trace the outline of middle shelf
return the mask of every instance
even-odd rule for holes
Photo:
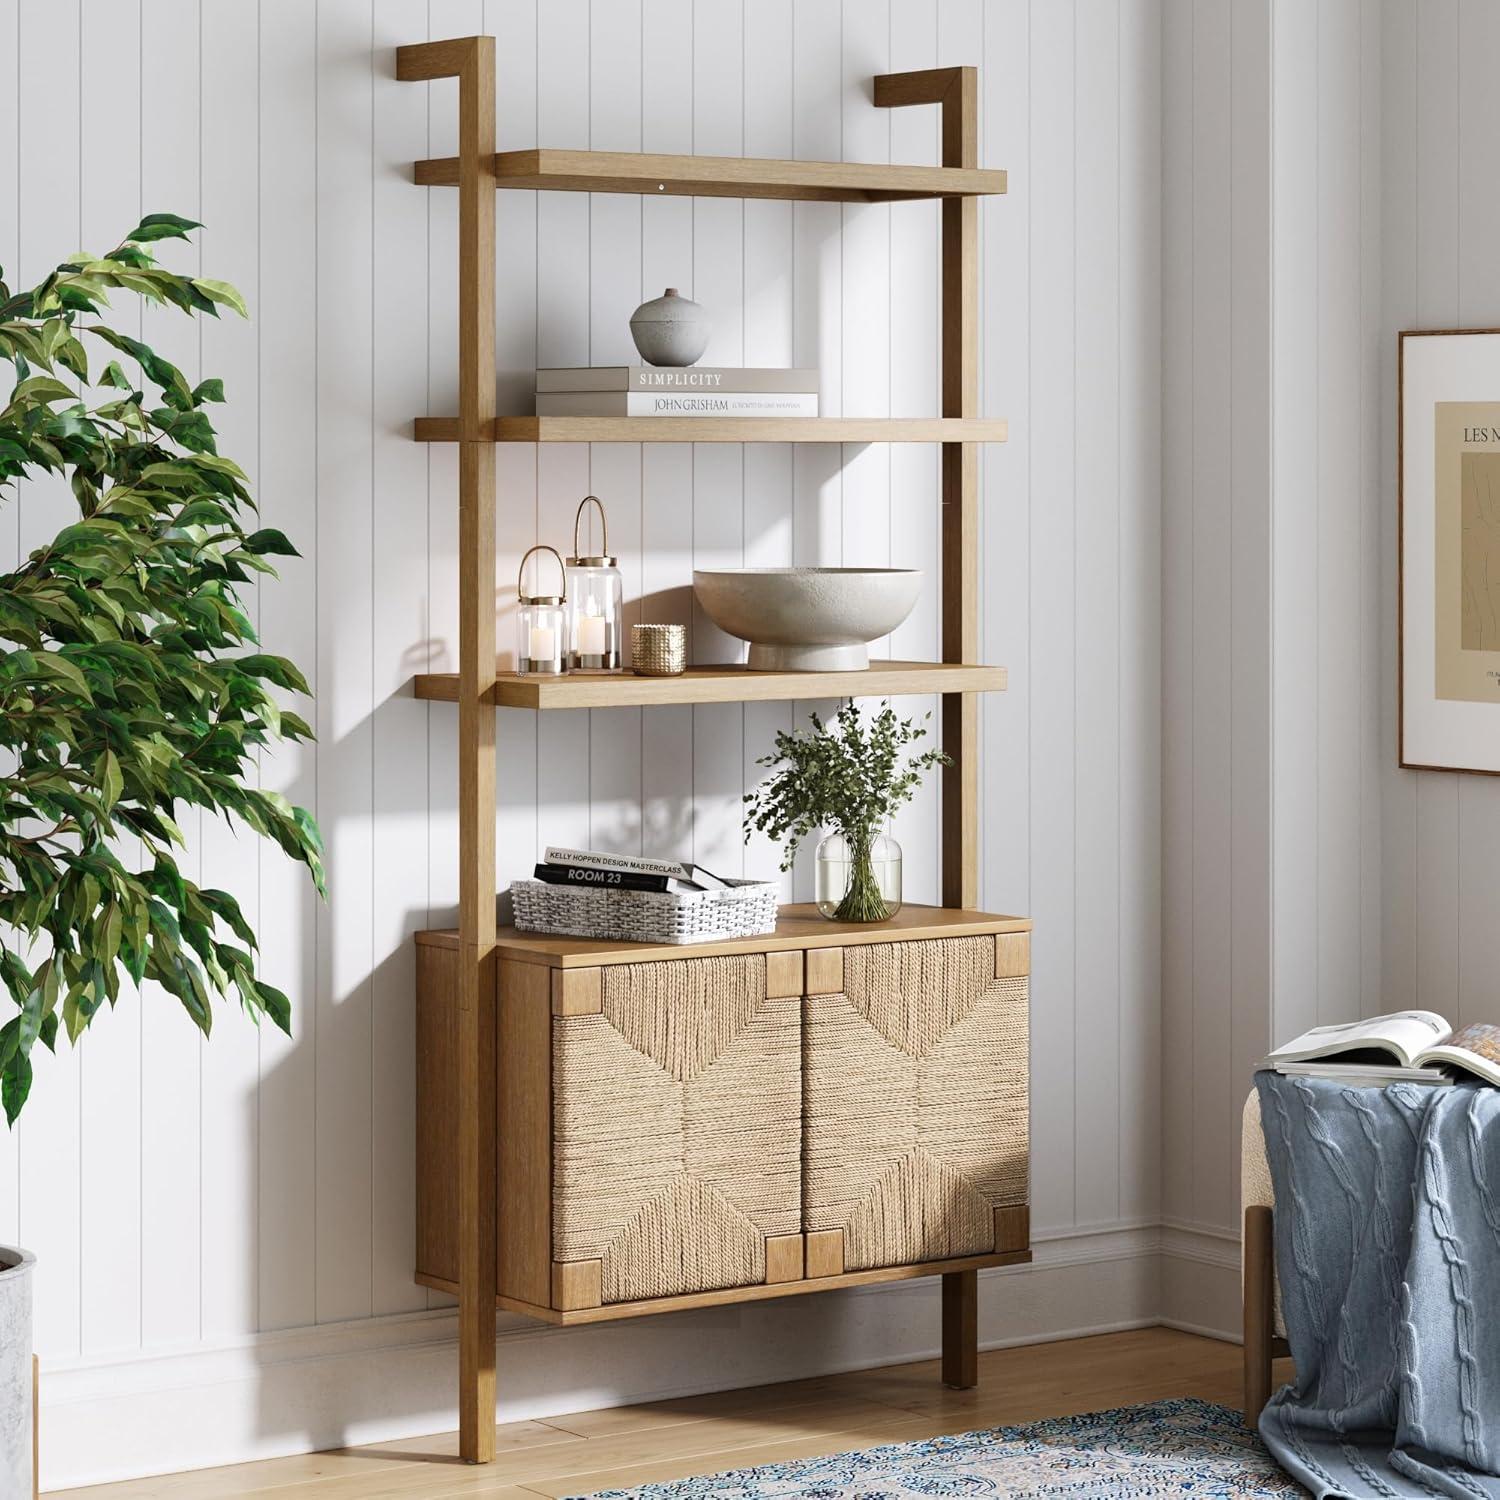
[[[590,708],[758,701],[787,701],[832,698],[1003,691],[1007,685],[1007,671],[1004,667],[905,661],[872,661],[864,670],[811,672],[760,672],[738,665],[697,666],[675,677],[643,677],[631,673],[547,675],[500,673],[491,697],[496,706],[538,709]],[[432,701],[458,701],[458,675],[450,673],[417,675],[413,680],[415,697]]]

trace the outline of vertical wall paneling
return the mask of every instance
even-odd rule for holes
[[[317,77],[316,10],[295,0],[263,0],[259,12],[258,159],[277,166],[256,176],[259,207],[258,282],[252,302],[259,359],[257,467],[261,519],[294,539],[301,556],[279,559],[279,582],[262,590],[260,633],[266,649],[290,656],[302,666],[315,693],[318,689],[318,597],[316,516],[319,417],[311,395],[317,348],[315,97]],[[263,972],[292,999],[292,1036],[267,1028],[260,1034],[258,1242],[259,1324],[262,1330],[305,1326],[316,1321],[316,1016],[318,902],[303,874],[274,849],[258,851]],[[317,750],[312,746],[280,746],[262,756],[262,784],[315,811]]]
[[[234,1005],[222,1006],[212,1042],[202,1047],[200,1256],[202,1265],[200,1295],[202,1338],[245,1336],[257,1329],[257,1244],[243,1229],[257,1214],[259,1049],[246,1016]],[[242,61],[256,54],[257,15],[247,8],[223,7],[202,12],[201,216],[205,226],[199,237],[206,274],[232,282],[248,297],[252,318],[259,318],[259,203],[239,185],[259,178],[258,133],[244,124],[258,119],[257,79]],[[245,467],[254,496],[260,479],[254,446],[261,427],[257,398],[257,325],[230,314],[200,325],[203,373],[224,379],[227,402],[213,411],[221,449]],[[251,836],[220,818],[203,818],[200,831],[203,883],[232,892],[253,928],[260,929],[256,850]],[[120,48],[128,54],[130,36],[120,35]]]
[[[1456,208],[1459,326],[1500,327],[1500,283],[1493,258],[1485,255],[1482,246],[1500,230],[1500,204],[1492,194],[1474,192],[1469,166],[1489,159],[1500,139],[1500,102],[1484,84],[1484,59],[1496,57],[1500,40],[1500,17],[1492,8],[1462,0],[1457,19],[1458,196]],[[1451,1014],[1455,1022],[1500,1020],[1500,1000],[1496,994],[1496,975],[1500,973],[1500,923],[1496,923],[1493,893],[1496,852],[1500,849],[1500,786],[1493,777],[1465,776],[1457,779],[1458,830],[1454,853],[1457,887],[1456,999]]]
[[[370,432],[371,436],[371,798],[379,814],[371,829],[370,1149],[371,1305],[377,1315],[425,1307],[427,1294],[413,1283],[415,1164],[415,1079],[413,1066],[415,985],[413,932],[426,924],[428,709],[404,690],[411,670],[421,662],[429,636],[427,601],[427,460],[419,446],[406,440],[406,425],[425,408],[428,304],[406,290],[427,276],[426,216],[411,212],[409,186],[396,164],[426,152],[426,91],[394,81],[390,61],[394,47],[409,39],[409,10],[396,0],[380,0],[371,11],[371,57],[374,80],[370,199],[372,308],[382,309],[371,330]]]
[[[1458,0],[1438,0],[1423,6],[1415,37],[1418,160],[1411,190],[1413,212],[1417,222],[1417,261],[1413,327],[1460,327],[1466,315],[1460,265],[1461,227],[1469,196],[1460,183],[1463,153],[1460,125],[1459,57],[1462,38]],[[1421,773],[1416,780],[1416,899],[1420,1005],[1453,1016],[1459,1001],[1460,908],[1459,879],[1463,830],[1460,818],[1460,777],[1441,773]]]
[[[447,444],[431,446],[427,458],[427,569],[429,652],[432,670],[456,670],[458,621],[457,590],[458,514],[456,502],[458,465],[456,448]],[[457,410],[458,328],[454,313],[457,295],[457,194],[443,192],[426,194],[427,256],[427,409],[436,415]],[[428,712],[428,820],[427,907],[430,922],[456,924],[458,896],[457,761],[457,714]],[[453,150],[457,137],[458,89],[450,79],[418,88],[427,103],[427,152],[434,156]],[[426,30],[428,39],[470,35],[482,29],[485,19],[482,0],[432,0],[427,9]],[[534,80],[536,68],[534,5],[527,5],[524,13],[532,19],[532,31],[518,30],[514,47],[525,60],[525,76]],[[508,713],[497,724],[497,765],[505,753]],[[515,77],[497,57],[497,118],[502,107],[500,79]],[[535,104],[524,116],[528,142],[535,138]],[[504,495],[507,470],[497,461],[497,494]],[[536,361],[535,339],[526,357],[527,374]],[[534,503],[534,482],[526,483],[524,503]],[[508,633],[497,636],[497,650],[505,646]]]
[[[1193,154],[1194,8],[1190,0],[1164,0],[1162,63],[1163,228],[1162,233],[1162,662],[1162,1077],[1177,1080],[1162,1093],[1163,1168],[1162,1205],[1165,1215],[1181,1220],[1192,1219],[1193,1058],[1194,1014],[1193,1004],[1194,888],[1192,863],[1194,686],[1192,672],[1194,591],[1192,547],[1192,437],[1195,393],[1191,312],[1195,271],[1192,229],[1194,199]]]
[[[1359,134],[1360,204],[1360,377],[1363,393],[1360,416],[1360,544],[1364,581],[1361,592],[1360,671],[1362,686],[1361,823],[1366,832],[1361,864],[1362,1009],[1379,1012],[1383,988],[1385,929],[1382,906],[1384,851],[1383,789],[1387,772],[1385,695],[1394,676],[1394,657],[1384,654],[1382,615],[1385,581],[1382,546],[1386,507],[1383,501],[1384,428],[1390,408],[1382,404],[1385,371],[1391,362],[1382,324],[1384,135],[1382,22],[1379,7],[1359,6],[1360,71]]]
[[[1314,979],[1318,1020],[1333,1020],[1358,1012],[1361,974],[1361,758],[1363,685],[1359,669],[1360,595],[1364,572],[1361,548],[1360,423],[1363,389],[1360,364],[1360,66],[1359,0],[1318,6],[1315,97],[1334,106],[1321,110],[1316,151],[1318,234],[1318,426],[1317,657],[1320,662],[1317,721],[1318,961]]]
[[[528,411],[537,360],[537,318],[538,194],[526,192],[499,193],[496,211],[497,265],[496,328],[497,398],[501,412]],[[497,874],[502,890],[511,880],[529,875],[541,845],[536,804],[537,766],[537,715],[529,710],[500,710],[497,728]],[[496,114],[500,149],[529,145],[538,138],[537,7],[533,0],[491,0],[484,8],[483,27],[505,41],[496,48]],[[501,660],[513,665],[516,647],[515,576],[523,552],[536,541],[536,446],[505,444],[496,449],[497,649]],[[429,489],[429,512],[452,512],[452,488]],[[429,317],[452,328],[452,284],[447,303],[431,302]],[[446,575],[434,574],[432,587],[450,599],[456,590],[456,574],[450,569]],[[455,29],[436,34],[462,34],[464,18],[454,17]],[[598,51],[591,37],[590,58]],[[435,713],[450,725],[453,717]],[[429,383],[437,372],[429,365]]]
[[[1230,18],[1234,81],[1230,103],[1230,381],[1223,398],[1228,404],[1231,457],[1228,577],[1230,716],[1228,787],[1233,900],[1229,918],[1229,1077],[1231,1084],[1216,1103],[1231,1152],[1239,1132],[1240,1089],[1270,1045],[1271,927],[1272,652],[1271,490],[1272,216],[1267,211],[1272,185],[1272,12],[1269,6],[1236,0]],[[1193,1221],[1234,1225],[1238,1212],[1232,1171],[1212,1205],[1196,1204]],[[1215,609],[1215,590],[1200,584],[1206,609]]]
[[[21,0],[0,0],[0,204],[15,206],[16,212],[0,211],[0,262],[7,285],[14,288],[25,284],[19,261],[20,241],[21,37]],[[0,1238],[12,1243],[19,1239],[19,1134],[7,1129],[0,1138]],[[11,568],[19,559],[19,497],[14,490],[0,497],[0,567]]]
[[[202,1080],[200,1039],[176,1001],[148,983],[142,998],[142,1331],[145,1342],[181,1343],[201,1337]],[[201,37],[199,8],[185,0],[167,0],[143,7],[139,53],[141,73],[141,192],[146,211],[169,211],[201,220]],[[143,338],[181,368],[191,384],[201,376],[200,331],[176,309],[147,307],[142,312]],[[160,259],[180,270],[201,270],[201,242],[161,242]],[[200,816],[190,811],[183,824],[189,846],[177,856],[188,875],[201,878]]]
[[[642,446],[642,615],[662,622],[694,627],[691,587],[692,490],[693,450],[688,445],[646,445]],[[694,14],[690,0],[642,0],[642,76],[641,149],[648,152],[692,152],[694,148],[693,76]],[[692,859],[692,809],[682,792],[693,784],[693,709],[679,705],[643,711],[641,737],[642,840],[645,847]],[[691,199],[647,199],[641,203],[641,300],[658,297],[669,285],[692,297],[694,219]]]
[[[1163,43],[1162,444],[1163,1123],[1164,1217],[1177,1228],[1227,1238],[1237,1233],[1236,1159],[1243,1088],[1270,1041],[1370,1005],[1381,968],[1382,815],[1376,715],[1384,669],[1370,635],[1376,612],[1375,434],[1380,425],[1371,327],[1380,274],[1380,40],[1364,6],[1227,0],[1218,4],[1167,5]],[[1233,1277],[1220,1276],[1216,1311],[1183,1310],[1173,1283],[1164,1292],[1169,1314],[1233,1322]]]
[[[888,401],[891,416],[932,416],[940,412],[939,331],[934,309],[939,306],[941,210],[934,203],[895,204],[889,212]],[[934,583],[940,575],[940,448],[895,444],[889,448],[888,534],[881,538],[892,566],[918,567]],[[940,899],[939,844],[940,788],[936,777],[929,780],[895,822],[895,834],[902,846],[904,891],[907,900],[933,902]],[[934,0],[897,1],[890,6],[890,69],[911,72],[936,65],[938,8]],[[941,160],[939,108],[889,110],[889,155],[897,163],[937,164]],[[889,654],[896,659],[934,660],[941,655],[940,590],[929,583],[911,617],[890,636]],[[998,287],[1018,305],[1025,291],[991,255],[980,283],[990,309],[999,309]],[[929,736],[938,737],[938,698],[906,699],[902,712],[924,719]],[[1014,135],[993,143],[989,135],[982,143],[981,159],[988,164],[1008,160],[1016,148]],[[987,643],[983,659],[1013,665],[1014,637]],[[1009,101],[1007,88],[986,57],[979,65],[995,100]],[[1021,492],[1011,492],[1011,519],[1025,512]],[[1012,799],[994,799],[991,814],[1005,816]],[[1010,693],[985,697],[985,707],[1018,691],[1013,672]],[[1012,200],[981,200],[981,215]],[[1024,761],[1024,735],[1013,747],[1013,761]],[[1015,215],[1008,225],[1011,246],[1025,241],[1014,229]],[[1001,106],[997,103],[985,120],[987,131]],[[1014,112],[1024,113],[1024,87]],[[1021,174],[1013,172],[1008,181],[1012,190]]]
[[[693,858],[713,871],[737,877],[743,870],[742,801],[744,786],[744,711],[738,703],[693,707]],[[694,152],[706,155],[743,156],[744,20],[742,0],[694,0],[692,27],[693,53],[691,95]],[[744,204],[741,200],[704,198],[692,202],[693,295],[706,309],[714,327],[704,362],[731,366],[744,363]],[[742,448],[705,443],[693,447],[693,567],[734,567],[744,565],[744,454]],[[743,657],[742,642],[724,635],[696,609],[692,632],[696,660],[737,661]]]
[[[125,985],[115,1011],[88,1034],[80,1054],[80,1137],[87,1145],[80,1158],[80,1350],[84,1354],[132,1349],[141,1338],[141,1064],[142,1006],[140,992]],[[102,253],[118,243],[140,217],[140,69],[130,65],[139,43],[140,5],[125,4],[92,18],[80,36],[80,244]],[[140,333],[139,299],[115,298],[115,311],[128,332]],[[235,1141],[225,1147],[231,1161],[255,1146],[238,1119]],[[104,345],[89,348],[91,361],[102,363]],[[253,1080],[256,1055],[249,1048],[249,1068]],[[252,373],[249,425],[254,430]],[[229,1027],[239,1022],[232,1012],[224,1018]],[[139,845],[131,842],[129,856],[138,856]],[[189,1026],[185,1013],[170,1018]],[[243,1223],[237,1212],[230,1222]]]
[[[1195,398],[1191,435],[1192,573],[1195,588],[1192,639],[1193,720],[1192,803],[1194,1079],[1193,1139],[1198,1143],[1193,1195],[1201,1216],[1205,1203],[1227,1203],[1230,1191],[1219,1168],[1229,1140],[1229,1119],[1220,1104],[1229,1090],[1230,968],[1228,933],[1234,892],[1229,806],[1221,791],[1230,753],[1231,684],[1224,668],[1231,642],[1230,621],[1222,601],[1233,585],[1230,522],[1230,382],[1230,179],[1223,166],[1230,156],[1233,71],[1230,0],[1194,6],[1192,217],[1192,363]],[[1224,589],[1211,586],[1209,579],[1227,574]]]
[[[1120,675],[1119,840],[1117,873],[1120,929],[1119,1100],[1119,1216],[1126,1222],[1150,1219],[1160,1211],[1161,1145],[1161,980],[1162,650],[1161,630],[1162,510],[1162,287],[1161,14],[1152,0],[1139,0],[1121,11],[1119,71],[1119,397],[1120,473],[1118,666]],[[997,772],[998,736],[992,734],[986,749],[992,776]]]
[[[76,247],[81,234],[79,4],[21,0],[18,55],[25,57],[18,81],[18,191],[24,211],[17,216],[16,284],[31,287]],[[80,1346],[80,1232],[83,1220],[79,1189],[82,1154],[79,1056],[63,1046],[55,1056],[38,1047],[35,1052],[32,1103],[20,1126],[18,1234],[49,1268],[37,1273],[34,1294],[38,1325],[37,1348],[44,1358],[76,1354]],[[46,477],[30,484],[17,496],[20,557],[25,557],[77,513],[65,482]],[[184,1015],[166,1015],[162,1025],[172,1028],[175,1045],[162,1061],[174,1084],[193,1094],[193,1112],[186,1125],[196,1178],[196,1038]]]
[[[1079,439],[1075,447],[1075,598],[1074,719],[1095,726],[1078,740],[1075,765],[1074,897],[1076,930],[1075,991],[1076,1162],[1075,1211],[1081,1223],[1112,1222],[1118,1217],[1121,1078],[1117,1069],[1120,1038],[1120,663],[1117,649],[1120,612],[1120,553],[1122,510],[1120,364],[1120,9],[1109,0],[1079,0],[1076,33],[1075,158],[1076,327],[1075,396]]]
[[[642,199],[631,195],[597,194],[590,197],[590,361],[597,365],[634,363],[638,358],[627,324],[630,314],[641,299]],[[640,151],[643,118],[641,5],[636,0],[621,4],[590,7],[589,145],[595,150]],[[630,708],[590,712],[590,847],[636,852],[642,851],[640,813],[642,709]],[[591,448],[589,485],[608,508],[610,545],[625,579],[627,622],[622,651],[628,666],[628,626],[640,620],[641,571],[642,447],[634,444],[599,444]],[[585,539],[590,552],[599,548],[596,528]]]
[[[1075,569],[1076,358],[1075,7],[1069,3],[1034,6],[1030,16],[1031,101],[1030,200],[1032,328],[1046,328],[1048,337],[1030,344],[1030,451],[1047,459],[1031,466],[1031,597],[1049,600],[1046,611],[1032,611],[1030,660],[1031,912],[1036,924],[1032,948],[1033,1149],[1050,1168],[1035,1175],[1032,1213],[1038,1230],[1074,1224],[1076,1003],[1074,957],[1077,937],[1075,906]]]
[[[750,199],[744,203],[744,271],[743,304],[744,358],[747,364],[790,367],[794,364],[792,266],[794,203]],[[794,14],[792,0],[761,0],[743,7],[744,83],[742,97],[745,155],[787,159],[793,156],[793,68]],[[745,566],[787,566],[793,562],[793,452],[790,445],[747,444],[743,450],[743,538]],[[743,786],[749,791],[765,773],[757,761],[773,752],[776,732],[792,728],[795,704],[755,703],[743,705]],[[791,876],[779,874],[780,847],[762,834],[754,834],[744,850],[745,875],[782,881],[786,899],[792,896]]]
[[[1381,1011],[1419,1006],[1417,922],[1417,845],[1418,787],[1426,775],[1397,769],[1398,682],[1394,666],[1397,660],[1397,477],[1394,417],[1397,405],[1396,330],[1419,326],[1417,310],[1419,215],[1415,208],[1419,107],[1416,66],[1418,14],[1408,0],[1384,0],[1379,25],[1382,112],[1379,156],[1384,180],[1379,228],[1383,257],[1379,290],[1381,314],[1376,350],[1380,371],[1381,452],[1379,545],[1381,558],[1378,650],[1392,669],[1381,674],[1380,731],[1382,847],[1381,873],[1382,987],[1373,1002]]]
[[[319,1322],[368,1316],[371,1310],[371,1121],[372,683],[372,391],[368,373],[372,368],[373,336],[372,268],[369,253],[372,184],[370,8],[359,0],[322,0],[318,8],[317,206],[318,596],[318,813],[326,835],[331,901],[321,909],[317,1008],[317,1307]]]

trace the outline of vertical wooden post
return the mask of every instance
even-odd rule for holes
[[[941,292],[941,404],[944,417],[976,418],[979,414],[978,353],[978,206],[975,197],[945,198],[942,203]],[[942,659],[953,664],[979,661],[978,567],[978,444],[965,442],[943,443],[942,492]],[[977,909],[979,902],[978,696],[968,693],[943,695],[941,740],[953,763],[942,774],[942,899],[944,906]],[[956,67],[880,76],[874,81],[874,103],[886,107],[937,103],[941,105],[942,163],[946,168],[978,167],[978,78],[974,67]],[[942,1279],[942,1375],[945,1384],[963,1389],[977,1384],[977,1272],[946,1273]]]
[[[942,657],[945,662],[979,661],[979,577],[978,444],[965,442],[943,444],[942,505]],[[979,417],[978,343],[978,200],[972,197],[948,198],[942,203],[942,414],[946,417]],[[943,745],[953,760],[943,777],[942,899],[945,905],[974,909],[979,906],[979,699],[975,693],[944,696],[942,712]],[[978,167],[978,90],[976,68],[953,68],[942,101],[942,154],[944,167]]]
[[[493,37],[480,36],[399,48],[396,74],[407,81],[456,76],[459,81],[459,615],[459,889],[458,1141],[454,1142],[459,1178],[460,1455],[469,1462],[490,1462],[495,1452],[495,1325],[497,1188],[495,1154],[496,865],[495,860],[495,582],[496,560],[494,420],[495,178],[495,73]]]

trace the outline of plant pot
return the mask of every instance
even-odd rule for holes
[[[848,922],[878,922],[890,919],[899,911],[902,903],[901,847],[893,838],[879,833],[861,845],[836,832],[822,839],[816,853],[815,891],[818,910],[827,919]]]
[[[33,1409],[32,1274],[36,1258],[22,1249],[0,1246],[0,1496],[30,1497],[33,1492]]]

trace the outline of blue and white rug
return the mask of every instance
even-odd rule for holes
[[[884,1500],[888,1497],[1004,1497],[1008,1500],[1141,1500],[1155,1496],[1189,1497],[1193,1500],[1256,1500],[1307,1495],[1278,1469],[1256,1435],[1245,1429],[1240,1413],[1197,1399],[1177,1399],[1011,1427],[972,1432],[597,1494],[589,1500],[761,1500],[803,1496],[807,1500]]]

